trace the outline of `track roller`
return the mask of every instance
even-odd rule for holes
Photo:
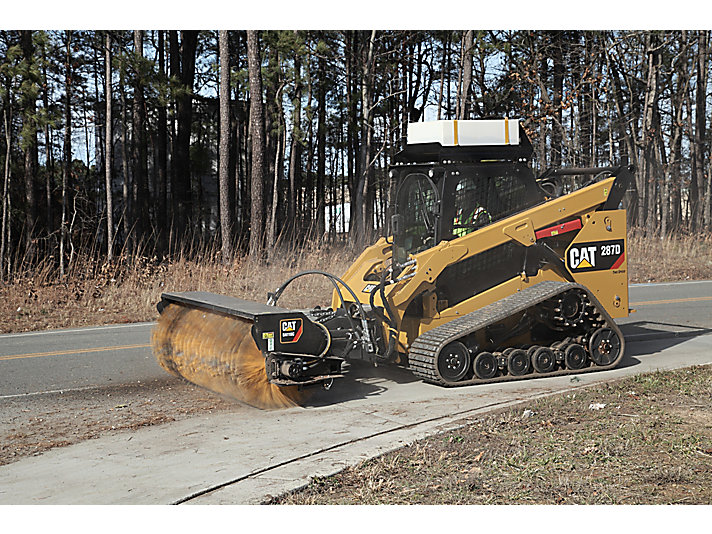
[[[466,346],[461,342],[455,341],[447,345],[440,353],[438,357],[438,370],[442,378],[448,382],[456,382],[460,380],[465,376],[469,369],[471,364],[471,358],[470,353]]]
[[[589,342],[589,351],[591,355],[591,359],[599,366],[605,366],[610,364],[618,358],[621,348],[621,341],[616,332],[609,328],[600,328],[593,333]]]
[[[489,379],[494,377],[498,370],[498,365],[496,357],[491,352],[481,352],[476,357],[474,361],[474,372],[477,377],[483,379]]]
[[[567,369],[576,370],[583,369],[587,364],[587,354],[585,349],[582,345],[574,343],[567,346],[564,351],[564,362]]]
[[[505,351],[507,354],[507,368],[510,375],[517,376],[521,376],[530,372],[530,359],[527,351],[520,349],[513,349],[510,351]]]
[[[532,365],[537,372],[543,374],[548,373],[554,370],[556,363],[556,358],[553,350],[547,347],[540,347],[534,351],[532,358]]]

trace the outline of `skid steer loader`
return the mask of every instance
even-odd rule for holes
[[[164,293],[158,307],[160,315],[153,337],[154,353],[164,369],[197,384],[264,408],[299,404],[308,386],[328,386],[347,372],[353,360],[403,365],[424,381],[448,387],[604,370],[617,366],[624,354],[624,338],[614,320],[629,314],[626,251],[626,213],[618,207],[634,173],[633,167],[550,169],[537,179],[530,168],[533,147],[517,119],[466,121],[439,121],[410,124],[407,146],[397,155],[389,173],[397,185],[390,234],[366,249],[342,277],[319,271],[299,272],[270,294],[265,304],[202,292]],[[277,307],[280,295],[295,278],[306,276],[326,276],[334,285],[331,307],[294,310]]]

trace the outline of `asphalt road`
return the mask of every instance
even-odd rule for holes
[[[453,427],[483,412],[542,396],[646,371],[712,363],[712,281],[631,286],[631,306],[639,312],[622,322],[629,341],[624,360],[618,369],[576,377],[556,377],[464,388],[444,389],[415,380],[406,370],[389,368],[362,368],[315,398],[308,407],[265,412],[247,407],[234,413],[206,415],[132,432],[121,432],[51,451],[0,467],[0,504],[75,503],[192,503],[199,504],[260,502],[266,495],[291,490],[307,482],[311,475],[326,475],[424,436]],[[153,361],[149,350],[150,324],[0,336],[0,397],[148,380],[164,373]]]
[[[151,323],[126,324],[17,334],[0,335],[0,397],[72,390],[99,386],[120,385],[166,377],[166,373],[159,367],[151,353],[150,346]],[[631,285],[630,290],[630,304],[637,312],[620,322],[624,327],[624,334],[638,338],[666,336],[670,332],[694,334],[700,329],[712,329],[712,280],[691,282]]]
[[[165,377],[166,373],[158,365],[150,350],[150,337],[153,323],[129,324],[0,335],[0,397],[80,389],[90,387],[127,384],[139,381]]]

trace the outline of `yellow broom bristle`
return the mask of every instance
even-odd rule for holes
[[[306,400],[306,393],[293,386],[281,387],[270,383],[265,372],[265,359],[252,338],[250,321],[232,316],[228,316],[176,304],[171,304],[164,309],[152,334],[153,351],[160,365],[168,371],[193,383],[259,408],[267,409],[284,408],[298,405]]]

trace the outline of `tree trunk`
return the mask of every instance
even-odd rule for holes
[[[220,105],[220,134],[219,157],[219,186],[220,208],[220,219],[222,243],[222,259],[225,264],[229,263],[232,258],[232,224],[229,197],[229,180],[230,102],[230,74],[228,36],[227,30],[219,30],[219,37],[220,91],[219,97]]]
[[[274,251],[277,234],[276,230],[277,222],[277,216],[279,201],[279,187],[281,172],[281,162],[284,157],[284,147],[286,140],[282,141],[283,128],[279,128],[277,132],[275,151],[274,174],[272,185],[272,198],[271,207],[267,232],[267,242],[270,254]]]
[[[60,276],[64,277],[66,273],[64,253],[65,249],[65,244],[68,237],[67,226],[67,200],[69,184],[71,178],[72,158],[71,132],[72,126],[71,105],[73,68],[72,67],[72,31],[67,29],[66,34],[65,75],[65,118],[63,163],[62,186],[62,200],[61,219],[60,242],[59,257],[60,255]]]
[[[49,121],[44,120],[44,130],[46,157],[45,204],[46,231],[49,236],[53,231],[52,186],[52,182],[54,174],[53,149],[51,138]],[[46,49],[43,45],[42,79],[47,81],[47,56]],[[50,84],[46,83],[43,92],[43,104],[45,109],[49,109],[49,98]]]
[[[294,90],[292,102],[293,107],[292,118],[292,134],[290,150],[288,212],[287,222],[288,236],[293,237],[296,229],[297,209],[297,198],[301,184],[301,167],[302,163],[301,159],[302,147],[301,138],[302,134],[301,125],[301,105],[302,93],[301,70],[301,61],[300,52],[297,50],[294,55]],[[295,29],[295,37],[297,45],[301,42]]]
[[[443,97],[445,82],[445,73],[447,68],[448,58],[448,54],[450,38],[450,32],[447,32],[447,35],[443,45],[441,63],[441,71],[439,92],[438,97],[437,116],[437,120],[441,120],[443,103]]]
[[[347,132],[347,169],[349,196],[349,224],[348,231],[352,238],[355,231],[356,211],[356,202],[355,202],[357,182],[357,169],[355,169],[357,136],[356,129],[356,105],[354,98],[356,83],[356,74],[354,65],[355,53],[356,47],[354,43],[357,32],[347,31],[346,36],[347,43],[346,62],[346,104],[348,113]]]
[[[263,202],[264,164],[265,135],[264,130],[264,115],[262,97],[261,63],[258,32],[254,30],[247,30],[247,46],[248,70],[250,93],[250,123],[252,156],[251,175],[251,214],[249,254],[260,254],[263,248],[264,208]]]
[[[109,261],[113,260],[114,237],[113,218],[113,192],[112,169],[113,146],[112,101],[112,72],[111,35],[109,31],[106,31],[105,42],[105,97],[106,103],[105,126],[105,181],[106,203],[107,243],[107,258]]]
[[[313,170],[314,154],[314,138],[313,115],[314,106],[312,105],[313,91],[313,83],[314,79],[311,62],[307,61],[307,96],[306,100],[308,113],[306,118],[307,122],[306,147],[306,161],[304,179],[303,223],[302,229],[305,236],[312,237],[314,229],[314,174]]]
[[[163,247],[164,228],[170,225],[170,221],[167,213],[168,202],[167,187],[167,110],[164,104],[160,103],[157,107],[157,117],[158,121],[157,126],[156,156],[157,164],[157,229],[159,233],[158,244]],[[164,30],[158,30],[158,60],[159,76],[162,81],[165,76],[165,53]]]
[[[705,176],[706,158],[706,107],[707,95],[708,55],[707,51],[708,43],[706,31],[698,31],[698,49],[696,67],[697,85],[695,99],[694,150],[693,149],[692,171],[693,175],[690,189],[691,203],[691,230],[695,231],[703,228],[709,224],[709,216],[705,211],[705,182],[710,178]]]
[[[3,188],[2,205],[2,225],[0,229],[0,280],[5,280],[6,270],[9,279],[9,258],[6,264],[6,260],[9,256],[8,252],[9,244],[7,228],[9,227],[9,191],[10,169],[11,147],[11,132],[10,121],[8,118],[8,110],[4,109],[3,115],[5,130],[6,152],[5,156]]]
[[[122,113],[121,120],[121,149],[122,171],[123,180],[122,183],[122,217],[121,217],[124,246],[130,249],[132,240],[133,208],[131,201],[131,178],[128,159],[128,137],[127,133],[128,125],[128,112],[125,93],[124,80],[123,72],[121,71],[119,81],[120,100]]]
[[[317,105],[317,157],[316,196],[316,207],[317,211],[316,218],[317,223],[316,228],[317,239],[322,240],[325,232],[325,177],[326,155],[326,79],[326,60],[321,54],[318,60]]]
[[[101,169],[105,167],[105,140],[101,137],[105,134],[105,130],[100,127],[102,120],[105,124],[105,117],[101,117],[102,113],[100,96],[99,73],[101,68],[100,59],[103,48],[103,41],[101,33],[97,31],[95,37],[96,46],[93,51],[94,59],[93,70],[94,92],[95,96],[93,121],[94,125],[94,152],[95,172],[93,173],[96,181],[96,192],[101,191],[105,184],[102,175]],[[102,199],[100,194],[97,194],[96,204],[98,221],[101,221],[101,214],[105,207],[104,205],[105,199]]]
[[[150,226],[149,213],[149,195],[148,184],[146,121],[146,113],[142,75],[138,67],[143,59],[143,30],[134,30],[134,61],[137,68],[134,78],[134,91],[132,120],[133,130],[132,158],[134,163],[133,184],[133,195],[136,217],[136,237],[139,242],[145,238],[145,233],[149,231]]]
[[[195,75],[195,66],[198,31],[181,31],[182,40],[179,48],[177,32],[171,30],[171,66],[172,74],[177,71],[182,89],[176,97],[177,132],[173,158],[173,169],[175,176],[173,195],[177,234],[180,241],[185,237],[194,212],[193,198],[191,182],[190,147],[191,128],[193,116],[193,87]]]
[[[474,30],[467,30],[464,35],[463,48],[462,77],[462,88],[460,98],[459,111],[460,109],[459,119],[466,119],[470,118],[471,111],[470,100],[470,91],[472,83],[473,56],[474,40]]]
[[[561,31],[555,31],[553,35],[552,45],[553,49],[553,97],[552,102],[553,108],[554,124],[552,125],[551,144],[552,149],[551,160],[553,166],[561,166],[563,159],[563,123],[562,125],[563,113],[562,103],[563,97],[563,85],[565,68],[564,64],[563,35]]]
[[[37,146],[36,107],[33,88],[37,85],[35,77],[32,72],[34,61],[34,47],[31,30],[21,30],[20,37],[24,65],[23,80],[24,87],[21,93],[21,109],[23,125],[22,132],[22,143],[24,150],[25,219],[24,235],[25,239],[25,254],[28,259],[32,258],[34,254],[32,243],[37,212],[36,207],[34,187],[34,176],[37,165]]]
[[[669,78],[669,86],[674,89],[671,93],[671,105],[673,114],[672,125],[672,137],[670,143],[669,155],[665,178],[663,197],[663,212],[661,224],[661,235],[664,237],[677,231],[680,225],[680,211],[681,191],[680,187],[682,164],[683,115],[685,95],[689,90],[690,77],[688,73],[688,55],[681,52],[677,64],[673,64]],[[686,32],[683,32],[683,40],[687,39]],[[682,44],[680,48],[686,45]]]
[[[647,72],[644,111],[643,112],[643,128],[641,144],[642,152],[641,168],[639,173],[638,188],[638,193],[644,195],[639,207],[637,224],[641,228],[653,229],[650,219],[654,208],[652,204],[650,181],[655,179],[653,168],[654,164],[654,141],[659,89],[658,77],[660,62],[660,55],[657,44],[657,39],[650,31],[646,37]]]
[[[374,53],[376,30],[371,30],[369,42],[363,67],[363,77],[361,87],[362,106],[363,112],[360,157],[360,170],[355,199],[357,219],[354,223],[354,231],[351,236],[357,245],[363,243],[371,226],[371,221],[367,221],[369,194],[372,165],[370,160],[373,129],[372,97],[374,62],[375,57]]]

